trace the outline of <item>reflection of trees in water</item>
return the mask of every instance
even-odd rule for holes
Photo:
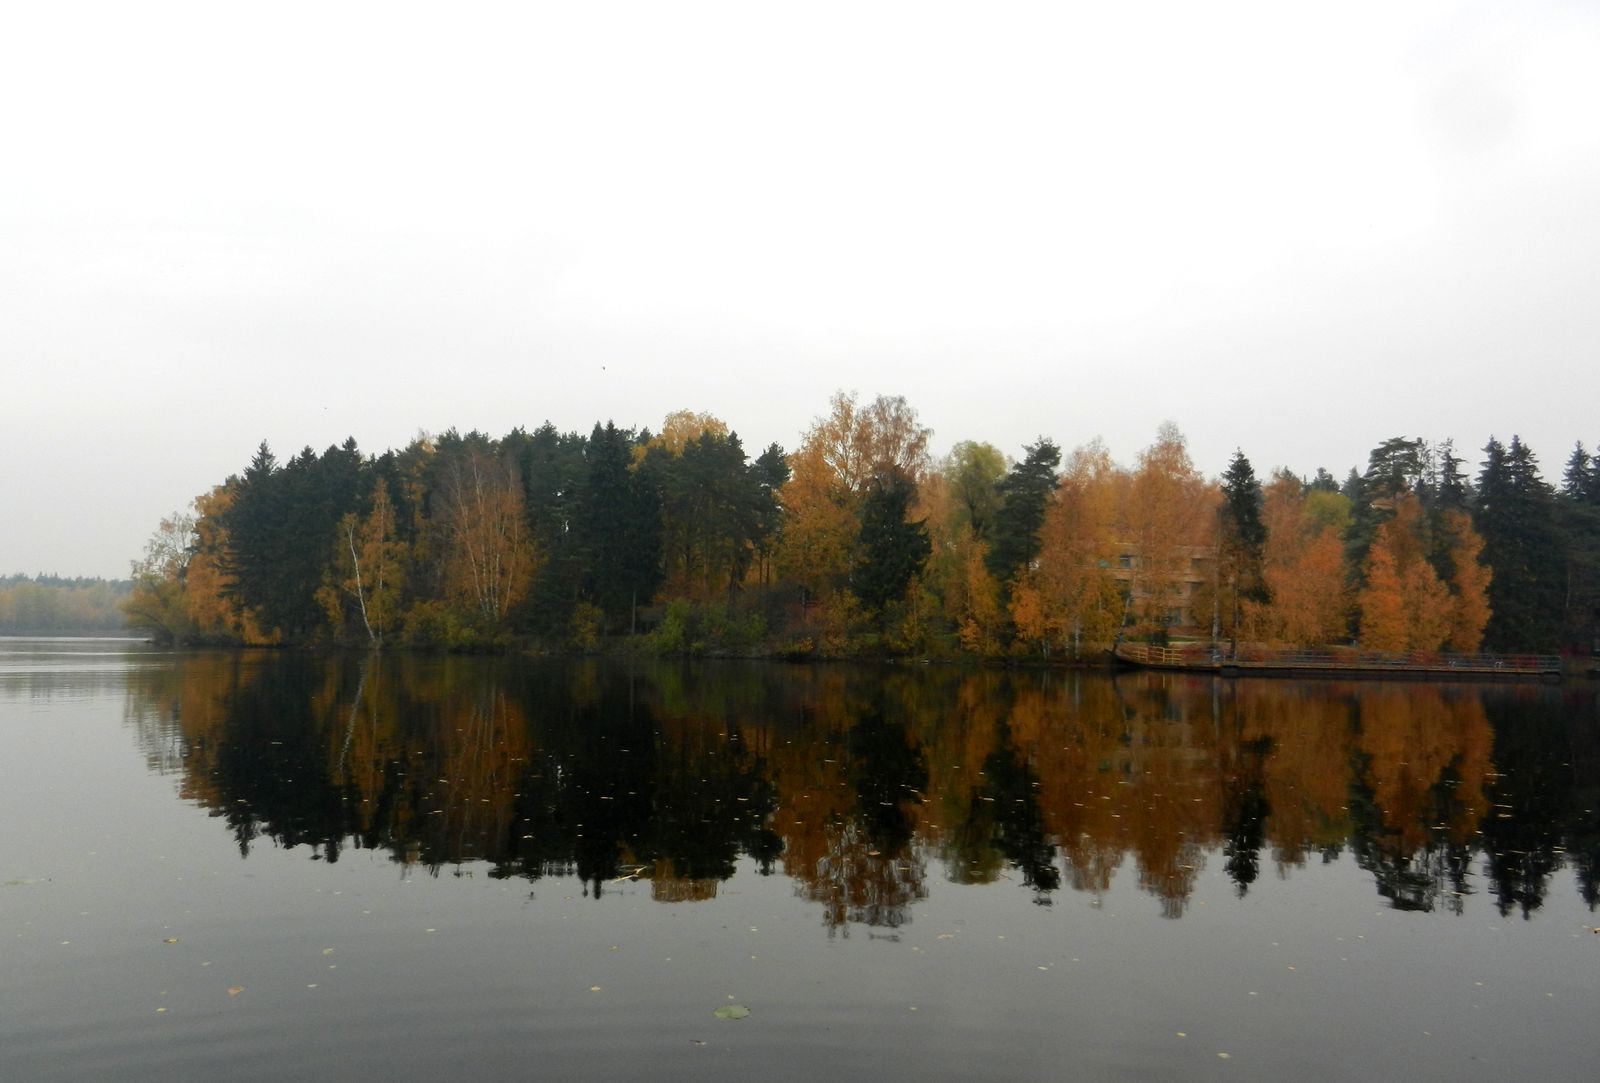
[[[996,748],[985,761],[985,784],[977,802],[991,807],[994,847],[1022,873],[1024,884],[1035,889],[1035,902],[1049,903],[1049,893],[1060,886],[1060,871],[1054,864],[1055,848],[1045,828],[1037,797],[1038,780],[1031,766],[1023,760],[1012,739],[1009,726],[1002,722],[997,738]]]
[[[1577,803],[1581,793],[1564,705],[1554,692],[1521,696],[1521,702],[1502,700],[1490,705],[1498,723],[1496,753],[1498,771],[1491,789],[1492,806],[1482,825],[1486,870],[1495,904],[1503,916],[1519,910],[1526,919],[1542,905],[1549,879],[1564,865],[1567,827],[1587,823],[1593,831],[1595,805]],[[1592,868],[1578,867],[1580,889],[1593,906]],[[1595,778],[1586,779],[1592,796]]]
[[[1225,767],[1222,780],[1223,796],[1220,830],[1224,840],[1222,850],[1226,859],[1225,868],[1240,897],[1244,896],[1259,874],[1259,853],[1265,841],[1266,822],[1271,812],[1263,777],[1265,764],[1271,750],[1271,739],[1264,737],[1235,745],[1238,761]]]
[[[895,928],[907,920],[910,903],[927,896],[925,861],[913,844],[917,824],[916,815],[929,780],[925,756],[902,724],[887,722],[880,713],[863,713],[849,729],[841,746],[833,742],[833,749],[844,753],[842,780],[853,799],[848,810],[840,809],[819,823],[820,832],[807,832],[815,855],[807,866],[786,863],[803,896],[823,905],[825,925],[832,931],[854,923]]]
[[[181,771],[180,792],[225,820],[244,853],[263,838],[334,861],[352,844],[431,871],[482,860],[500,877],[580,876],[593,896],[621,878],[648,879],[659,901],[708,899],[744,858],[766,873],[780,866],[835,930],[856,923],[895,927],[926,894],[927,861],[935,854],[955,884],[1014,879],[1044,902],[1061,887],[1101,894],[1126,861],[1169,917],[1183,914],[1208,855],[1215,853],[1239,894],[1258,888],[1267,853],[1281,878],[1313,856],[1332,861],[1346,848],[1396,908],[1458,911],[1474,888],[1477,855],[1499,908],[1532,913],[1562,865],[1573,866],[1583,898],[1595,905],[1600,854],[1600,744],[1593,705],[1547,689],[1252,681],[1226,682],[1175,675],[1107,679],[1098,675],[749,666],[639,667],[484,659],[346,658],[215,654],[130,674],[129,717],[156,770]]]
[[[1358,735],[1350,755],[1351,847],[1359,864],[1374,875],[1378,892],[1400,910],[1434,910],[1441,905],[1458,914],[1472,889],[1469,877],[1475,832],[1486,808],[1485,788],[1493,772],[1491,757],[1493,737],[1479,696],[1447,694],[1433,685],[1410,688],[1369,688],[1358,702]]]
[[[740,728],[717,725],[700,719],[662,718],[648,703],[642,683],[623,674],[600,682],[592,701],[574,705],[563,717],[547,716],[542,746],[518,784],[519,794],[509,830],[514,839],[513,858],[497,867],[496,874],[537,877],[576,873],[598,899],[608,881],[650,876],[653,896],[664,901],[685,901],[713,896],[715,883],[732,875],[739,855],[750,854],[763,869],[770,869],[780,845],[765,824],[775,806],[763,759]]]

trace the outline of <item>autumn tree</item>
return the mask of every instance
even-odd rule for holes
[[[1452,634],[1452,596],[1427,559],[1428,548],[1423,510],[1416,495],[1403,493],[1393,498],[1392,517],[1378,526],[1365,565],[1365,584],[1359,596],[1362,646],[1383,651],[1438,649]]]
[[[968,526],[976,539],[986,540],[994,524],[1001,501],[1000,485],[1006,474],[1005,456],[991,444],[962,440],[954,446],[942,466],[942,474],[947,487],[952,509],[954,527]]]
[[[194,516],[185,512],[176,512],[164,519],[146,544],[144,555],[131,563],[134,589],[121,605],[131,627],[165,644],[182,643],[192,636],[194,626],[187,609],[184,584],[194,530]]]
[[[687,446],[706,434],[725,437],[729,434],[729,427],[725,422],[709,413],[683,409],[668,414],[664,420],[661,430],[651,439],[641,442],[639,449],[640,456],[651,447],[661,447],[670,455],[677,456],[682,454]]]
[[[1442,513],[1439,534],[1448,553],[1451,570],[1451,605],[1447,643],[1451,650],[1466,653],[1477,652],[1482,642],[1483,634],[1491,615],[1489,589],[1492,573],[1480,560],[1484,545],[1483,540],[1473,528],[1470,516],[1464,511],[1453,509]]]
[[[1360,572],[1365,567],[1367,551],[1372,544],[1379,526],[1388,520],[1398,497],[1415,492],[1428,467],[1427,444],[1422,438],[1391,437],[1370,450],[1367,470],[1347,486],[1352,508],[1352,519],[1347,534],[1347,554],[1351,567]]]
[[[523,489],[514,465],[496,454],[491,442],[474,434],[441,453],[443,461],[433,497],[435,522],[441,538],[440,567],[446,596],[493,628],[501,628],[510,609],[522,598],[534,569],[535,553],[523,513]]]
[[[804,586],[814,598],[845,584],[857,560],[856,547],[862,527],[862,511],[869,486],[878,475],[898,474],[915,488],[930,465],[927,447],[931,434],[903,398],[880,396],[869,405],[861,407],[855,394],[836,393],[828,414],[813,421],[791,461],[792,475],[780,494],[784,511],[784,529],[776,552],[779,573]]]
[[[237,479],[231,479],[195,499],[195,526],[189,562],[185,572],[186,605],[198,641],[214,643],[239,642],[258,644],[267,641],[248,613],[235,604],[224,567],[229,544],[225,522],[236,491]]]
[[[1349,500],[1334,487],[1305,486],[1291,472],[1279,471],[1263,489],[1262,520],[1266,535],[1263,549],[1262,574],[1271,598],[1265,603],[1245,601],[1244,624],[1251,637],[1302,646],[1334,643],[1346,638],[1351,605],[1345,572],[1343,534],[1350,518]]]
[[[1171,421],[1161,425],[1156,442],[1141,452],[1121,518],[1125,536],[1133,551],[1131,590],[1135,609],[1145,625],[1163,629],[1190,598],[1188,586],[1196,573],[1195,556],[1210,549],[1215,495],[1189,459],[1184,436]]]
[[[1113,642],[1124,615],[1123,591],[1112,570],[1120,556],[1117,542],[1118,472],[1103,444],[1097,440],[1075,450],[1068,459],[1041,526],[1037,565],[1019,580],[1027,591],[1021,616],[1013,612],[1019,634],[1026,635],[1023,625],[1041,627],[1042,635],[1082,648],[1106,648]],[[1031,608],[1037,600],[1037,618]]]
[[[915,410],[900,396],[878,396],[869,405],[861,406],[855,393],[838,392],[831,398],[829,414],[814,421],[802,440],[802,450],[814,450],[836,483],[850,493],[863,494],[881,473],[893,469],[915,485],[929,467],[928,443],[932,432],[920,424]]]
[[[401,595],[405,574],[406,547],[400,539],[387,481],[379,478],[365,516],[350,511],[339,520],[333,541],[334,557],[319,596],[335,629],[342,627],[352,606],[370,645],[380,650],[401,609]]]

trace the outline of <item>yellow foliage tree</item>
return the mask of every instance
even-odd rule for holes
[[[726,437],[729,433],[727,423],[709,413],[684,409],[668,414],[664,420],[661,430],[650,443],[660,446],[674,456],[681,455],[687,445],[705,433]],[[642,446],[636,449],[636,457],[642,457],[647,449]]]
[[[182,643],[192,638],[193,626],[188,614],[184,592],[184,580],[192,549],[194,517],[186,512],[174,512],[170,517],[162,519],[158,529],[147,543],[144,556],[132,563],[133,589],[121,605],[131,626],[161,642]]]
[[[1185,438],[1175,425],[1168,421],[1159,428],[1157,441],[1141,453],[1121,517],[1126,539],[1135,550],[1131,588],[1133,603],[1142,621],[1150,627],[1165,626],[1169,612],[1183,604],[1193,555],[1211,545],[1217,494],[1194,467],[1187,452]]]
[[[985,545],[972,537],[970,528],[963,528],[960,546],[962,573],[955,596],[947,599],[947,608],[952,609],[962,647],[972,653],[990,655],[999,652],[1003,613],[999,599],[999,589],[987,567]]]
[[[524,596],[536,565],[533,543],[524,519],[522,487],[513,463],[497,459],[478,447],[469,446],[454,454],[444,468],[438,489],[439,511],[436,520],[443,535],[443,578],[446,596],[495,625],[503,621],[512,606]]]
[[[1119,475],[1103,445],[1097,440],[1074,451],[1065,465],[1055,496],[1048,507],[1040,535],[1040,550],[1035,566],[1023,577],[1038,593],[1047,634],[1082,648],[1104,649],[1113,642],[1123,617],[1122,589],[1111,569],[1119,557],[1116,541]]]
[[[196,516],[193,552],[185,574],[186,604],[197,637],[203,641],[241,641],[254,646],[267,640],[250,616],[229,593],[233,582],[222,570],[222,559],[228,541],[223,519],[234,500],[234,488],[224,483],[195,499]]]
[[[342,627],[347,607],[352,602],[371,646],[380,649],[400,610],[400,592],[404,581],[405,544],[397,535],[394,507],[390,499],[387,482],[380,478],[373,494],[372,506],[364,518],[348,512],[337,526],[329,578],[317,594],[335,629]]]
[[[1026,650],[1048,650],[1050,626],[1041,592],[1025,577],[1014,585],[1010,596],[1009,611],[1016,636],[1014,646]]]
[[[1470,518],[1465,512],[1450,510],[1441,516],[1442,528],[1449,540],[1449,557],[1453,569],[1451,609],[1447,645],[1453,650],[1466,653],[1477,651],[1481,646],[1484,630],[1491,615],[1488,593],[1492,571],[1479,560],[1484,543],[1472,526]]]
[[[862,506],[868,486],[878,474],[894,469],[918,484],[927,472],[929,430],[919,424],[915,412],[902,397],[880,397],[862,407],[854,394],[834,394],[828,414],[815,420],[790,460],[791,478],[778,495],[786,513],[776,561],[780,575],[796,580],[817,597],[844,583],[854,562]]]

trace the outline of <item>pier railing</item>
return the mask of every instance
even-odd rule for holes
[[[1412,672],[1480,674],[1555,674],[1562,670],[1559,656],[1531,654],[1463,654],[1429,651],[1393,652],[1371,651],[1353,647],[1331,647],[1300,649],[1242,646],[1236,650],[1199,644],[1168,646],[1124,642],[1115,651],[1120,658],[1133,664],[1182,669],[1217,670],[1226,668],[1244,670],[1319,670],[1365,672]]]

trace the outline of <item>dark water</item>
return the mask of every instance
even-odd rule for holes
[[[427,1079],[473,1071],[491,1078],[883,1078],[1594,1079],[1599,1071],[1600,730],[1594,684],[1450,686],[749,665],[625,666],[498,660],[156,654],[128,642],[0,640],[0,1079]]]

